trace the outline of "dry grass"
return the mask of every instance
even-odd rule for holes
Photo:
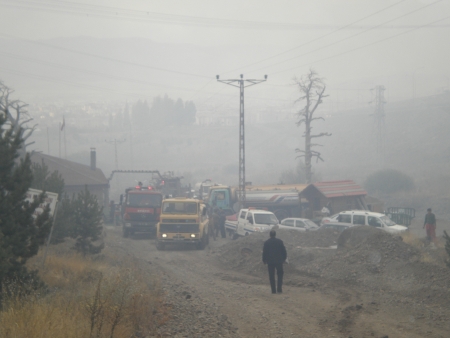
[[[421,250],[424,246],[424,244],[422,240],[420,238],[409,231],[405,231],[407,232],[401,233],[401,236],[404,242],[416,248]]]
[[[45,268],[40,269],[40,276],[50,289],[48,294],[42,295],[38,293],[21,298],[9,298],[4,303],[4,311],[0,313],[0,338],[23,338],[58,337],[76,338],[99,337],[143,337],[155,334],[157,327],[169,319],[164,303],[159,282],[143,268],[142,263],[133,258],[105,257],[97,260],[87,259],[74,254],[57,252],[50,254],[47,258]],[[31,268],[40,267],[42,257],[38,256],[30,262]]]
[[[448,258],[444,249],[444,244],[442,240],[438,238],[437,242],[430,245],[424,241],[425,240],[410,232],[406,232],[401,234],[404,242],[414,247],[419,250],[420,254],[420,261],[424,263],[434,264],[436,265],[445,266],[445,260]]]

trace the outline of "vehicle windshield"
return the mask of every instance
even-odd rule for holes
[[[339,215],[339,213],[337,213],[331,216],[328,217],[332,219],[337,219]]]
[[[383,216],[379,218],[388,226],[393,226],[397,224],[391,220],[388,216]]]
[[[255,223],[257,224],[261,224],[274,225],[278,224],[279,222],[275,215],[271,214],[261,214],[255,213],[257,214],[254,214]]]
[[[137,194],[129,193],[128,197],[126,202],[127,206],[133,207],[144,208],[157,208],[161,207],[162,197],[161,195],[157,194],[143,194],[141,193]]]
[[[304,220],[304,222],[308,227],[312,228],[316,228],[319,226],[310,220]]]
[[[165,214],[197,214],[197,203],[193,202],[164,202],[163,204],[162,213]]]

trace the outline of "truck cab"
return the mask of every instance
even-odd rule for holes
[[[125,195],[121,195],[121,214],[123,230],[123,236],[127,237],[137,232],[143,232],[155,235],[156,233],[156,226],[159,220],[161,211],[162,195],[160,192],[153,190],[153,187],[147,187],[140,185],[135,187],[126,189]]]
[[[172,198],[163,200],[160,221],[157,226],[157,250],[163,250],[167,244],[172,244],[176,245],[185,244],[191,244],[195,245],[197,249],[201,250],[205,248],[208,243],[209,237],[209,221],[207,215],[206,206],[201,200],[184,198]]]
[[[241,209],[238,217],[236,222],[226,222],[226,225],[229,230],[231,225],[235,225],[235,233],[239,236],[246,236],[254,232],[261,232],[268,231],[274,226],[280,224],[275,214],[269,211],[257,209],[250,209]]]
[[[225,210],[233,210],[233,202],[234,196],[232,191],[230,187],[226,186],[214,186],[209,188],[208,202],[207,200],[208,205],[212,208],[216,207]]]

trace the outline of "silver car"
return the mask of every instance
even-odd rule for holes
[[[282,220],[279,226],[280,229],[290,229],[300,231],[313,231],[318,229],[319,228],[315,223],[308,219],[300,218],[287,218]]]
[[[321,231],[323,229],[330,229],[338,231],[339,233],[351,227],[354,227],[355,225],[348,223],[333,222],[329,222],[324,224],[320,227]]]

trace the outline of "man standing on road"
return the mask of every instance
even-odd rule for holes
[[[222,238],[226,238],[225,224],[226,220],[225,212],[221,207],[219,210],[219,227],[221,235]]]
[[[209,221],[209,234],[210,238],[212,236],[215,241],[215,236],[214,219],[214,211],[212,207],[208,206],[207,208],[207,212]]]
[[[287,258],[287,254],[286,249],[282,240],[276,238],[276,234],[275,230],[270,230],[270,237],[264,244],[262,257],[263,263],[268,265],[268,271],[272,294],[278,293],[282,293],[283,269],[283,264]],[[275,268],[277,271],[277,284],[276,286],[275,279]]]
[[[434,212],[433,214],[431,208],[427,208],[427,214],[426,214],[423,228],[427,229],[426,230],[427,238],[429,242],[434,241],[432,242],[436,242],[436,235],[435,231],[436,227],[436,220]]]

